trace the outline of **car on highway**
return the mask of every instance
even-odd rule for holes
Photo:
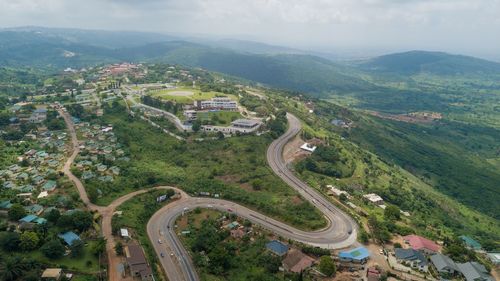
[[[160,255],[163,259],[164,256],[164,253],[162,252],[161,251]]]
[[[172,252],[171,251],[170,256],[174,256],[174,252]]]
[[[158,239],[158,243],[161,244],[162,244],[162,243],[161,239]]]
[[[209,205],[211,204],[207,205],[208,208],[213,208],[213,205]]]
[[[232,212],[234,211],[230,208],[228,208],[227,210],[228,212]]]

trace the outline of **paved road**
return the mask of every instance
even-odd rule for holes
[[[181,199],[164,207],[154,214],[147,225],[148,235],[158,255],[164,254],[160,261],[170,281],[195,281],[199,278],[189,255],[181,243],[175,232],[175,220],[181,214],[197,207],[211,208],[234,213],[239,216],[247,219],[283,237],[295,240],[307,244],[324,248],[333,249],[344,248],[356,243],[357,226],[351,218],[336,207],[317,192],[294,176],[288,169],[284,163],[282,153],[284,145],[300,131],[300,121],[292,115],[288,115],[290,126],[286,133],[270,145],[267,155],[269,164],[275,173],[319,209],[329,221],[328,227],[320,230],[309,232],[296,229],[245,207],[229,201],[211,198],[194,198],[182,193]]]

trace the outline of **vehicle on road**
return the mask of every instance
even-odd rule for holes
[[[170,256],[174,256],[174,252],[172,252],[171,251]]]
[[[158,241],[159,244],[162,244],[162,242],[160,238]]]
[[[162,252],[161,251],[160,255],[163,259],[164,256],[164,253]]]
[[[227,210],[228,212],[232,212],[234,211],[230,208],[228,208]]]

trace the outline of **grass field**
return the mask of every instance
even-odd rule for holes
[[[99,268],[99,261],[97,257],[92,254],[90,250],[94,244],[94,241],[87,241],[82,254],[80,257],[74,258],[67,256],[57,259],[50,259],[46,257],[42,254],[40,250],[33,251],[29,252],[19,252],[21,255],[35,259],[41,263],[55,267],[62,267],[74,271],[82,273],[89,273],[89,274],[98,272]],[[8,253],[0,253],[3,255]]]
[[[208,92],[202,92],[201,90],[194,88],[177,88],[173,89],[166,89],[150,91],[147,93],[154,97],[158,97],[166,100],[175,101],[175,102],[188,104],[194,101],[199,100],[207,100],[219,96],[223,96],[228,97],[235,100],[238,99],[234,96],[212,91]]]
[[[212,121],[214,126],[215,125],[220,125],[224,126],[226,125],[230,125],[231,122],[235,120],[243,117],[239,112],[235,111],[218,111],[216,112],[198,112],[198,120],[202,121]]]

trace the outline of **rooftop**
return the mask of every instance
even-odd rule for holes
[[[289,248],[288,246],[277,240],[272,240],[274,241],[271,241],[266,244],[266,248],[277,255],[281,256],[287,253]]]
[[[64,240],[67,245],[72,245],[74,241],[79,240],[81,240],[79,236],[73,232],[71,231],[67,231],[69,232],[63,233],[58,235],[58,237]]]
[[[404,240],[408,242],[413,249],[417,250],[426,249],[434,252],[438,252],[440,248],[441,247],[432,241],[423,237],[416,235],[408,235],[403,237]]]
[[[362,247],[358,247],[351,250],[346,251],[342,251],[339,253],[339,257],[341,258],[355,260],[362,260],[370,257],[370,253],[367,248]]]

